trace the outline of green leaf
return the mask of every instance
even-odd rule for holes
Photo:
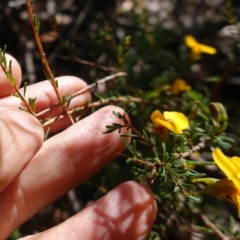
[[[218,76],[213,76],[205,78],[202,80],[209,82],[219,82],[220,81],[220,77]]]
[[[152,149],[155,156],[155,158],[159,159],[158,149],[156,147],[152,147],[154,148]]]
[[[196,161],[187,160],[186,163],[188,165],[204,166],[211,165],[216,165],[216,163],[214,162],[210,162]]]
[[[129,163],[133,161],[133,158],[128,158],[126,161],[126,163]]]
[[[73,109],[73,112],[80,112],[84,110],[85,109],[84,105],[83,107],[78,107]]]
[[[135,153],[133,148],[130,143],[123,139],[124,138],[119,138],[119,139],[131,153],[134,157]]]
[[[104,99],[100,94],[96,93],[94,93],[94,96],[99,99],[99,100]]]
[[[30,107],[34,112],[35,110],[35,106],[36,98],[29,98],[28,101]]]
[[[29,112],[26,108],[20,107],[19,108],[19,109],[24,111]]]
[[[195,202],[201,202],[201,199],[200,199],[196,197],[188,195],[190,196],[187,197]]]
[[[66,96],[66,99],[67,105],[66,105],[68,108],[73,97],[74,92],[72,92]]]
[[[179,165],[184,163],[187,161],[184,159],[176,159],[178,160],[174,160],[172,164],[175,165]]]
[[[180,137],[180,152],[183,153],[184,151],[184,138],[182,137]]]
[[[7,50],[7,45],[4,45],[3,51],[3,55],[5,55]]]
[[[129,45],[131,42],[131,36],[129,35],[125,37],[124,42],[125,40],[125,45]]]
[[[143,135],[145,139],[149,142],[150,142],[150,140],[145,129],[143,129]]]
[[[121,115],[119,112],[113,111],[113,113],[112,111],[113,115],[120,119],[126,118],[125,117],[125,115]]]
[[[0,63],[2,63],[3,55],[1,47],[0,50]]]
[[[136,153],[137,144],[135,139],[133,139],[131,144],[132,144],[133,153],[135,154],[133,154],[135,157]]]
[[[120,45],[118,45],[118,54],[121,56],[123,53],[123,47]]]
[[[162,143],[162,151],[163,159],[165,160],[166,153],[167,149],[166,148],[166,144],[164,143]]]
[[[8,79],[10,84],[14,87],[16,86],[16,84],[15,80],[12,75],[10,71],[8,71],[7,74],[7,79]]]
[[[120,130],[122,127],[122,125],[114,123],[112,124],[114,125],[108,125],[106,126],[107,130],[104,132],[102,133],[105,134],[110,133],[118,129]]]
[[[58,87],[58,80],[56,80],[54,79],[57,89]]]
[[[5,55],[3,55],[3,59],[2,60],[4,68],[7,69],[7,60]]]
[[[8,239],[11,240],[15,240],[21,238],[19,237],[23,237],[22,236],[21,232],[19,228],[16,228],[11,234]]]
[[[62,96],[61,99],[63,105],[65,105],[66,101],[66,96]]]
[[[139,136],[135,134],[123,134],[119,137],[126,137],[137,138]],[[121,124],[121,126],[122,126],[122,125]]]
[[[39,35],[40,27],[40,21],[38,21],[36,15],[35,14],[33,15],[33,19],[36,29],[36,30]]]
[[[12,60],[10,60],[9,63],[9,72],[11,75],[12,77]]]
[[[20,93],[12,93],[11,95],[20,99],[21,99],[20,95],[18,94]]]

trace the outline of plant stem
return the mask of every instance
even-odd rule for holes
[[[36,43],[37,43],[38,48],[41,58],[43,64],[45,69],[46,74],[50,82],[53,87],[56,94],[58,100],[62,108],[64,115],[68,116],[68,117],[71,121],[73,125],[74,123],[74,121],[70,114],[68,112],[67,108],[60,95],[56,81],[53,75],[47,60],[46,55],[44,52],[39,36],[38,31],[34,18],[34,16],[31,5],[29,1],[30,0],[26,0],[26,3],[30,21],[33,31]]]

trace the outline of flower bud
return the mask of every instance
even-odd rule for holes
[[[228,116],[225,108],[222,104],[217,102],[215,103],[211,102],[209,105],[209,109],[211,117],[213,124],[216,128],[222,128],[220,129],[225,130],[227,126]]]

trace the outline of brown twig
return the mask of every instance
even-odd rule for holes
[[[155,167],[159,164],[158,163],[154,163],[145,161],[137,158],[135,157],[134,156],[133,161],[139,163],[141,165],[143,165],[150,168],[157,168]]]
[[[43,64],[45,69],[46,74],[50,82],[53,87],[56,94],[59,102],[62,108],[65,115],[68,116],[72,123],[73,124],[74,124],[74,120],[72,119],[71,115],[68,114],[67,108],[64,103],[62,98],[59,93],[57,83],[52,73],[45,54],[42,46],[41,41],[39,37],[38,30],[39,30],[36,25],[36,19],[34,19],[34,15],[29,0],[26,0],[26,4],[29,16],[30,21],[33,31],[36,43],[37,43],[38,48],[41,58]]]
[[[81,89],[81,90],[71,94],[71,99],[82,94],[95,87],[99,85],[100,84],[107,83],[105,82],[113,80],[119,77],[123,77],[127,76],[127,73],[123,72],[118,72],[120,73],[113,74],[95,82],[94,83],[89,85],[83,89]],[[44,110],[36,114],[36,117],[39,117],[45,114],[51,110],[54,107],[60,104],[59,100],[58,102],[57,102],[53,105],[50,106]],[[70,113],[68,110],[68,114],[71,114],[71,110]],[[91,107],[93,106],[89,104],[88,106],[92,106]]]
[[[113,74],[106,77],[100,80],[98,80],[92,84],[89,85],[85,88],[79,91],[72,94],[72,97],[75,97],[82,94],[83,93],[93,88],[99,86],[97,85],[102,84],[104,83],[115,79],[121,77],[126,77],[127,75],[127,73],[125,72],[119,72],[114,74]]]
[[[201,218],[205,224],[207,226],[212,229],[216,236],[221,240],[230,240],[231,238],[227,236],[218,229],[209,219],[206,215],[202,214],[200,214]]]
[[[189,157],[192,153],[198,151],[206,146],[206,143],[205,142],[202,142],[198,143],[198,144],[194,146],[190,149],[187,151],[183,153],[179,154],[179,158],[185,158]]]
[[[68,113],[72,115],[72,114],[83,110],[87,108],[97,107],[111,103],[122,102],[133,102],[140,103],[142,102],[141,98],[129,97],[112,97],[108,99],[102,99],[98,101],[91,103],[88,104],[84,106],[72,109],[73,110],[68,111]],[[50,125],[55,122],[64,118],[66,117],[63,115],[61,115],[44,122],[43,126],[45,127]],[[45,110],[37,114],[38,117],[48,112],[50,108],[48,108],[46,112]]]
[[[102,99],[98,101],[91,103],[90,102],[87,106],[88,108],[97,107],[111,103],[128,102],[142,103],[144,101],[140,98],[134,97],[122,96],[120,97],[113,97],[106,99]]]
[[[102,66],[97,64],[93,62],[87,61],[82,59],[76,58],[72,58],[58,55],[57,57],[64,60],[68,60],[80,63],[86,65],[90,67],[96,68],[104,71],[115,73],[117,72],[117,69],[109,67]]]

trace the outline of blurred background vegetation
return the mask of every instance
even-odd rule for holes
[[[109,0],[102,1],[92,0],[32,0],[31,4],[34,12],[41,23],[40,37],[51,67],[55,77],[63,75],[74,75],[83,79],[89,84],[120,70],[128,73],[128,78],[122,78],[117,82],[113,82],[96,90],[98,94],[107,98],[114,96],[132,96],[140,99],[140,103],[132,101],[129,105],[132,124],[138,129],[148,125],[152,111],[159,109],[163,110],[168,109],[183,112],[188,115],[192,114],[197,102],[202,110],[208,107],[209,102],[220,102],[226,107],[229,117],[228,127],[225,134],[236,142],[230,145],[223,141],[222,145],[229,156],[240,156],[239,140],[240,132],[239,120],[240,114],[240,54],[240,2],[235,0]],[[163,195],[158,201],[159,205],[159,215],[149,239],[216,239],[220,237],[209,224],[210,219],[225,235],[240,240],[240,228],[235,206],[208,196],[203,196],[200,202],[193,202],[176,192],[174,196]],[[120,156],[83,185],[76,188],[73,195],[68,194],[44,209],[16,230],[9,239],[14,239],[47,229],[63,221],[93,201],[99,198],[118,184],[124,181],[136,178],[133,165],[125,163],[126,157]],[[23,70],[23,80],[31,84],[45,79],[41,60],[33,36],[24,0],[0,1],[0,47],[7,45],[7,52],[13,55],[19,62]],[[214,55],[202,54],[197,60],[189,57],[190,51],[184,41],[184,37],[189,34],[194,36],[197,41],[216,48],[218,52]],[[192,94],[184,93],[176,96],[171,94],[167,91],[176,78],[184,79],[193,90]],[[198,170],[219,178],[223,176],[215,167],[201,167]],[[211,154],[208,147],[199,153],[198,159],[211,160]],[[200,209],[204,216],[198,212],[191,209]],[[119,101],[114,103],[123,106],[123,102]]]

